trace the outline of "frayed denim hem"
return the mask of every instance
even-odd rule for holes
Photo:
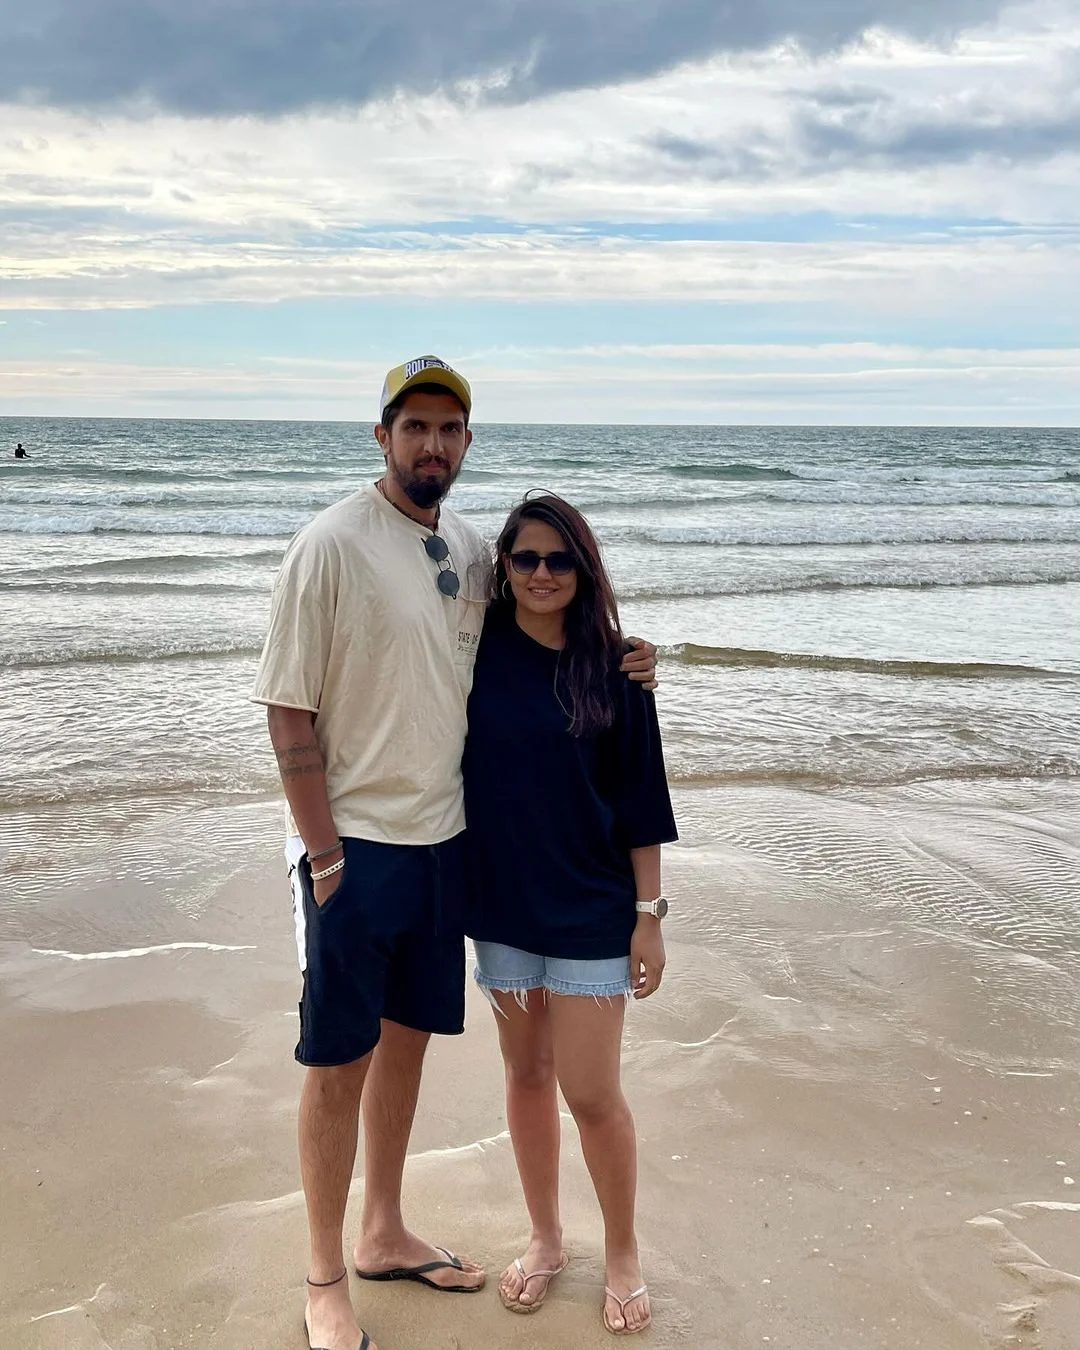
[[[498,980],[486,975],[477,967],[474,971],[474,980],[486,999],[500,1015],[507,1016],[492,995],[496,992],[511,994],[522,1011],[528,1012],[527,994],[532,990],[543,989],[545,1003],[550,995],[591,997],[599,1004],[602,999],[622,998],[628,1003],[632,996],[632,989],[629,981],[587,985],[571,983],[543,976],[531,976]]]
[[[524,1011],[528,1012],[527,997],[528,991],[543,988],[543,977],[538,975],[496,980],[485,975],[477,966],[474,970],[474,980],[486,999],[500,1015],[506,1016],[493,996],[494,991],[512,994],[519,1007]]]
[[[603,998],[630,997],[632,991],[630,982],[626,980],[597,984],[576,984],[547,977],[543,986],[550,993],[574,996],[590,996],[598,999]]]

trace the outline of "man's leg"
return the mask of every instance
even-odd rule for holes
[[[372,1058],[372,1053],[344,1066],[307,1068],[301,1099],[298,1132],[301,1174],[307,1209],[311,1250],[306,1318],[311,1343],[329,1350],[355,1350],[361,1336],[351,1302],[348,1277],[339,1281],[344,1265],[342,1250],[344,1219],[358,1141],[358,1118],[365,1081]]]
[[[365,1182],[361,1229],[366,1245],[378,1247],[399,1245],[405,1230],[401,1208],[401,1191],[404,1165],[419,1096],[423,1061],[431,1035],[383,1019],[380,1043],[374,1052],[363,1102],[365,1156]]]
[[[353,1251],[357,1269],[371,1272],[420,1265],[440,1258],[441,1254],[406,1228],[401,1207],[403,1170],[420,1088],[423,1060],[430,1034],[383,1019],[381,1039],[373,1054],[363,1098],[365,1149],[365,1185],[361,1231]],[[480,1286],[484,1283],[483,1269],[463,1260],[463,1270],[448,1269],[429,1272],[427,1277],[438,1284]]]
[[[379,1044],[375,1051],[363,1103],[365,1126],[365,1194],[362,1227],[353,1252],[357,1270],[373,1274],[446,1261],[441,1251],[406,1229],[401,1209],[402,1175],[419,1094],[424,1054],[431,1034],[460,1034],[464,1025],[464,939],[461,929],[466,877],[463,837],[439,845],[404,847],[397,855],[402,869],[390,898],[390,910],[405,919],[389,969]],[[452,1266],[424,1273],[428,1280],[448,1288],[480,1289],[485,1279],[483,1269],[463,1260],[459,1269]]]

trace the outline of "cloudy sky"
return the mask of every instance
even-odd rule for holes
[[[459,365],[475,382],[478,421],[1080,423],[1080,0],[621,0],[164,0],[0,0],[0,284],[0,413],[369,419],[386,366],[432,350]]]

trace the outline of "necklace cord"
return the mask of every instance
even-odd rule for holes
[[[385,478],[376,481],[376,487],[382,497],[397,511],[406,518],[424,528],[430,529],[433,534],[437,533],[440,517],[441,505],[436,505],[435,522],[431,526],[427,522],[421,521],[389,498],[385,486]]]

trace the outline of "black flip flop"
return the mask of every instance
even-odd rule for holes
[[[347,1268],[340,1276],[331,1281],[325,1282],[313,1282],[308,1278],[306,1283],[313,1288],[327,1288],[337,1284],[347,1279],[348,1272]],[[305,1336],[308,1341],[309,1350],[326,1350],[325,1347],[313,1346],[306,1311],[303,1322]],[[371,1343],[369,1335],[361,1329],[361,1340],[356,1350],[369,1350]]]
[[[464,1269],[460,1259],[447,1249],[436,1246],[436,1250],[442,1252],[446,1259],[427,1262],[413,1267],[400,1267],[378,1272],[366,1272],[357,1268],[356,1273],[361,1279],[380,1282],[397,1281],[414,1281],[440,1292],[457,1293],[468,1293],[479,1292],[481,1285],[472,1286],[462,1285],[444,1285],[426,1278],[427,1273],[443,1269],[455,1269],[460,1271]],[[362,1345],[359,1350],[366,1350]]]
[[[361,1332],[361,1340],[358,1346],[357,1350],[369,1350],[371,1343],[369,1335],[365,1332]],[[310,1333],[308,1329],[306,1317],[304,1323],[304,1328],[305,1334],[308,1338],[309,1350],[325,1350],[325,1347],[318,1347],[313,1345],[310,1340]]]

